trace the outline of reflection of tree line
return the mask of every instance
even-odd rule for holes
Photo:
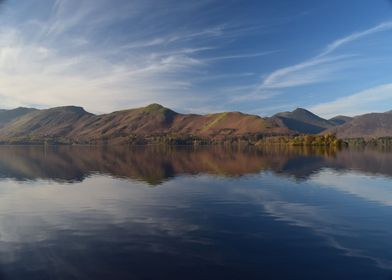
[[[335,168],[339,170],[354,169],[364,172],[392,175],[392,168],[389,164],[392,159],[392,153],[382,152],[375,150],[345,150],[304,147],[266,147],[257,149],[248,147],[242,148],[228,148],[214,146],[210,147],[189,147],[177,148],[169,146],[125,147],[60,146],[56,147],[30,146],[1,146],[0,151],[0,176],[4,178],[12,178],[20,180],[49,179],[72,182],[81,180],[94,173],[101,173],[117,177],[141,180],[153,185],[162,183],[166,179],[182,174],[207,174],[236,177],[248,174],[255,174],[267,169],[281,175],[293,176],[299,179],[305,179],[312,174],[325,167]]]

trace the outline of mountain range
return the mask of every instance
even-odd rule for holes
[[[331,119],[324,119],[307,110],[299,108],[291,112],[282,112],[270,117],[263,118],[259,116],[246,114],[239,112],[225,112],[205,115],[191,114],[181,114],[157,104],[152,104],[145,107],[114,112],[107,114],[97,115],[87,112],[81,107],[71,106],[57,107],[48,109],[20,108],[9,110],[0,110],[0,143],[38,143],[50,140],[55,140],[67,143],[100,143],[104,142],[123,143],[134,142],[135,139],[178,138],[207,139],[217,141],[236,138],[257,138],[271,136],[305,134],[335,133],[338,138],[370,138],[392,136],[392,111],[381,113],[372,113],[354,117],[338,116]]]

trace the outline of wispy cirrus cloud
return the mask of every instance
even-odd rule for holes
[[[122,62],[115,62],[96,51],[88,52],[75,55],[62,55],[54,47],[24,41],[23,35],[13,31],[7,37],[6,46],[2,46],[0,50],[0,77],[2,101],[8,100],[10,107],[28,104],[39,104],[45,106],[49,106],[78,103],[95,110],[104,111],[120,106],[118,102],[145,102],[142,97],[148,97],[152,100],[157,99],[154,95],[155,92],[169,91],[181,88],[185,84],[166,76],[174,75],[178,72],[189,71],[193,68],[202,65],[199,60],[180,53],[173,53],[169,55],[143,56],[139,58],[132,57]]]
[[[376,26],[360,32],[356,32],[345,37],[337,40],[328,45],[327,46],[318,56],[323,57],[333,52],[339,48],[354,41],[358,40],[367,36],[373,35],[373,34],[385,31],[391,30],[392,28],[392,21],[387,21],[389,22],[384,22]]]
[[[379,108],[378,111],[386,110],[390,110],[390,104],[392,104],[392,83],[388,83],[358,92],[348,96],[342,97],[330,102],[321,103],[310,108],[313,112],[324,117],[329,118],[342,114],[343,111],[345,115],[354,116],[362,114],[371,112],[375,108]]]
[[[299,104],[285,97],[285,91],[295,92],[297,88],[347,77],[341,71],[363,65],[361,61],[362,57],[353,52],[343,53],[344,47],[375,34],[391,30],[391,22],[385,22],[371,28],[351,34],[325,46],[308,59],[286,67],[275,67],[289,55],[283,52],[282,44],[301,27],[301,23],[291,26],[287,25],[292,20],[306,21],[308,17],[291,5],[288,13],[266,11],[263,17],[253,15],[256,6],[262,8],[266,3],[239,4],[235,1],[229,4],[225,1],[207,0],[178,2],[174,0],[163,1],[151,0],[119,1],[99,0],[45,0],[39,1],[28,0],[24,1],[4,1],[1,7],[0,28],[0,83],[1,107],[30,106],[46,107],[73,104],[81,105],[94,112],[105,112],[157,102],[178,110],[185,108],[193,112],[212,110],[234,110],[253,111],[257,108],[275,108],[281,104]],[[308,39],[314,40],[313,45],[324,44],[322,39],[311,34]],[[261,80],[256,73],[262,73],[271,68]],[[294,48],[303,43],[290,41]],[[358,51],[366,50],[366,45]],[[294,50],[293,56],[299,54]]]
[[[237,54],[221,56],[211,57],[213,58],[206,58],[207,61],[221,60],[238,59],[247,58],[251,58],[263,56],[271,54],[278,52],[279,51],[265,51],[267,52],[251,53]]]
[[[297,64],[282,68],[274,71],[266,76],[258,87],[259,90],[265,88],[285,88],[294,87],[324,82],[331,79],[338,71],[351,66],[353,55],[331,55],[336,51],[348,44],[374,34],[381,32],[392,30],[392,21],[388,21],[368,29],[358,32],[353,33],[347,36],[334,41],[326,46],[319,54],[304,61]]]
[[[352,56],[331,56],[329,57],[321,57],[313,58],[297,64],[283,68],[277,70],[267,76],[264,80],[262,84],[258,89],[267,88],[285,88],[298,86],[310,84],[327,80],[329,75],[337,70],[342,66],[337,63]],[[320,67],[321,64],[324,67]]]
[[[170,20],[180,15],[199,12],[211,1],[199,1],[193,4],[181,5],[174,4],[170,9],[155,9],[159,2],[149,1],[121,1],[115,5],[106,0],[90,1],[60,0],[53,1],[44,0],[50,8],[47,14],[36,15],[28,11],[34,6],[34,1],[23,3],[22,8],[10,7],[10,11],[14,14],[20,13],[20,21],[9,22],[9,17],[0,18],[0,94],[3,107],[28,106],[37,106],[44,107],[77,104],[95,112],[106,112],[116,109],[139,106],[152,102],[159,102],[167,106],[178,107],[194,99],[194,89],[195,77],[200,76],[199,82],[205,77],[203,70],[222,60],[241,59],[265,55],[269,52],[251,53],[229,53],[223,56],[201,54],[222,48],[236,36],[247,34],[244,27],[222,23],[194,26],[181,26]],[[29,17],[23,18],[23,7]],[[204,94],[204,99],[208,103],[209,96]],[[235,78],[235,74],[231,73],[226,75]],[[162,26],[155,24],[162,21]]]

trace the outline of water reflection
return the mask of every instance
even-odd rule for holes
[[[148,147],[27,147],[0,146],[0,232],[0,279],[392,279],[392,222],[392,184],[390,162],[391,153],[374,150],[351,150],[255,149]]]
[[[330,168],[338,171],[355,170],[369,174],[392,176],[392,153],[373,149],[361,150],[346,149],[341,151],[320,149],[308,149],[298,148],[284,149],[280,148],[258,149],[248,147],[244,148],[204,147],[193,148],[187,147],[152,146],[146,147],[130,147],[116,146],[112,147],[68,146],[0,146],[0,177],[21,180],[47,179],[70,182],[78,182],[93,174],[104,174],[119,178],[125,178],[144,181],[151,185],[158,185],[171,178],[185,174],[191,175],[204,174],[209,174],[227,177],[238,177],[249,174],[255,174],[265,171],[271,171],[277,174],[288,176],[298,179],[305,179],[325,168]]]

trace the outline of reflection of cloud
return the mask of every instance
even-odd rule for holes
[[[146,200],[150,201],[156,207],[160,206],[159,198],[155,196],[157,191],[150,193],[144,191],[145,186],[137,183],[132,183],[133,187],[129,187],[130,182],[122,181],[116,181],[107,177],[93,176],[81,183],[74,184],[70,187],[58,183],[39,181],[31,183],[2,182],[2,194],[0,198],[0,215],[14,217],[10,220],[4,218],[0,220],[0,240],[4,242],[35,242],[49,238],[50,228],[74,231],[89,231],[91,224],[80,219],[74,220],[74,215],[79,215],[94,218],[96,224],[115,224],[120,225],[131,217],[135,225],[143,225],[150,235],[159,230],[170,236],[186,236],[184,232],[197,230],[198,226],[191,224],[172,223],[177,220],[171,220],[152,210],[148,210],[151,216],[141,219],[147,209],[142,209]],[[184,209],[188,206],[178,203],[176,207]],[[128,198],[126,203],[121,203],[124,197]],[[12,214],[16,208],[19,215]]]
[[[381,268],[392,269],[392,262],[386,257],[382,258],[375,248],[382,245],[389,246],[376,232],[386,234],[391,230],[389,224],[366,219],[350,219],[353,215],[358,218],[358,210],[366,211],[367,202],[359,199],[358,204],[344,204],[347,194],[340,192],[326,192],[327,188],[318,188],[318,178],[331,178],[337,175],[325,170],[318,175],[312,177],[310,181],[299,184],[291,180],[268,173],[240,178],[231,179],[208,176],[181,176],[164,184],[163,188],[146,188],[145,184],[115,179],[106,176],[94,175],[81,182],[68,185],[40,180],[32,182],[17,183],[12,181],[4,181],[0,190],[0,242],[11,246],[15,245],[18,249],[3,246],[0,250],[17,252],[11,258],[17,261],[19,250],[25,250],[32,244],[38,247],[41,242],[49,241],[59,246],[64,234],[98,240],[103,243],[117,238],[119,232],[125,232],[127,239],[112,242],[128,242],[129,250],[133,250],[151,253],[162,253],[175,256],[181,256],[185,249],[180,246],[200,244],[209,246],[214,244],[226,228],[221,224],[214,224],[215,218],[221,219],[223,211],[229,218],[242,219],[251,216],[287,225],[289,230],[293,227],[305,228],[325,240],[328,246],[339,250],[347,256],[364,258],[374,261]],[[200,259],[213,263],[221,261],[210,253],[193,252]],[[353,172],[346,180],[358,184],[369,183],[370,177],[363,181],[361,176]],[[255,207],[263,210],[267,213],[261,217],[251,211]],[[246,230],[228,228],[243,236],[250,233]],[[372,210],[377,215],[377,203]],[[229,207],[216,209],[216,205]],[[247,208],[230,208],[234,205]],[[312,246],[303,241],[303,246]],[[329,180],[330,185],[336,185],[333,181]],[[90,248],[85,247],[87,256]],[[339,204],[335,201],[338,196]]]
[[[166,193],[151,189],[142,184],[132,183],[101,176],[93,176],[80,183],[70,185],[42,181],[17,183],[12,181],[2,181],[0,200],[0,262],[4,265],[8,265],[6,272],[10,271],[10,280],[15,278],[14,270],[31,275],[32,269],[41,275],[52,273],[64,276],[70,273],[77,279],[91,279],[85,276],[109,271],[114,274],[129,273],[129,266],[124,267],[117,263],[106,262],[114,255],[121,254],[125,262],[132,262],[135,255],[139,258],[138,262],[146,264],[157,256],[163,256],[184,260],[184,250],[187,254],[185,258],[194,258],[212,264],[218,262],[212,254],[205,254],[198,252],[190,252],[187,246],[210,245],[208,237],[198,236],[195,232],[202,230],[202,225],[192,222],[183,212],[188,207],[187,202],[175,198],[172,202]],[[92,265],[85,267],[82,263],[95,264],[103,262],[103,267]]]
[[[17,262],[29,248],[37,246],[33,253],[37,255],[42,262],[47,258],[46,253],[40,246],[48,244],[57,248],[63,246],[63,240],[71,240],[71,246],[74,242],[72,238],[76,236],[87,239],[82,246],[86,250],[80,257],[88,259],[94,259],[89,250],[93,250],[89,241],[99,240],[103,245],[112,242],[113,237],[124,233],[127,239],[115,242],[127,244],[129,250],[139,251],[145,254],[164,254],[179,258],[185,247],[191,245],[211,245],[211,240],[207,237],[195,234],[203,229],[204,225],[194,222],[186,216],[186,210],[190,207],[187,199],[178,197],[182,192],[167,192],[167,188],[159,189],[151,189],[140,183],[125,181],[102,176],[93,176],[81,182],[70,185],[52,182],[39,181],[33,182],[18,182],[8,181],[2,182],[0,201],[0,224],[1,262]],[[196,257],[211,264],[218,261],[211,255],[187,251],[187,258]],[[183,188],[182,183],[177,184],[173,182],[167,187],[176,189]],[[65,256],[56,256],[61,263],[67,261]]]
[[[270,176],[266,181],[265,185],[270,187],[248,190],[236,189],[235,194],[245,196],[251,201],[256,201],[266,212],[277,220],[287,223],[291,225],[310,229],[319,236],[326,240],[328,245],[341,251],[347,256],[364,258],[374,261],[380,268],[387,269],[392,269],[392,260],[385,257],[380,257],[376,248],[385,246],[385,238],[383,239],[378,235],[373,235],[373,232],[377,230],[388,236],[388,232],[391,230],[387,224],[381,224],[376,221],[370,221],[365,218],[358,220],[350,219],[348,215],[354,215],[350,212],[358,213],[364,210],[362,208],[355,212],[355,205],[343,205],[336,207],[328,203],[334,204],[333,197],[325,197],[320,204],[319,197],[325,195],[316,188],[314,196],[310,197],[308,192],[313,183],[320,182],[313,179],[308,183],[298,186],[294,183],[274,176]],[[332,180],[336,174],[322,171],[321,175],[325,180],[325,184],[333,187],[336,180]],[[357,175],[360,177],[353,176],[347,178],[347,184],[351,178],[351,183],[359,182],[362,178],[366,178],[366,184],[373,180],[373,177]],[[295,197],[288,196],[285,192],[300,187]],[[367,202],[365,202],[356,207],[365,207]],[[339,197],[343,195],[343,199],[345,194],[337,193]],[[317,199],[314,203],[311,198]],[[368,231],[372,228],[372,232]]]
[[[380,257],[371,255],[374,253],[362,248],[360,243],[357,249],[351,244],[345,242],[344,238],[353,238],[357,232],[353,228],[347,229],[348,226],[356,226],[351,224],[346,220],[336,220],[336,215],[325,210],[321,210],[320,207],[280,201],[278,202],[267,202],[263,203],[263,207],[266,211],[279,220],[290,224],[291,225],[308,228],[327,241],[328,245],[339,250],[343,251],[346,256],[365,258],[374,261],[380,268],[387,269],[392,269],[392,260],[380,258]]]
[[[377,202],[387,206],[392,206],[392,189],[390,185],[390,180],[384,177],[376,176],[378,177],[362,175],[361,173],[352,171],[339,174],[330,170],[325,170],[313,176],[310,181],[318,185],[325,187],[336,189],[340,191],[348,193],[364,199],[368,201]]]

